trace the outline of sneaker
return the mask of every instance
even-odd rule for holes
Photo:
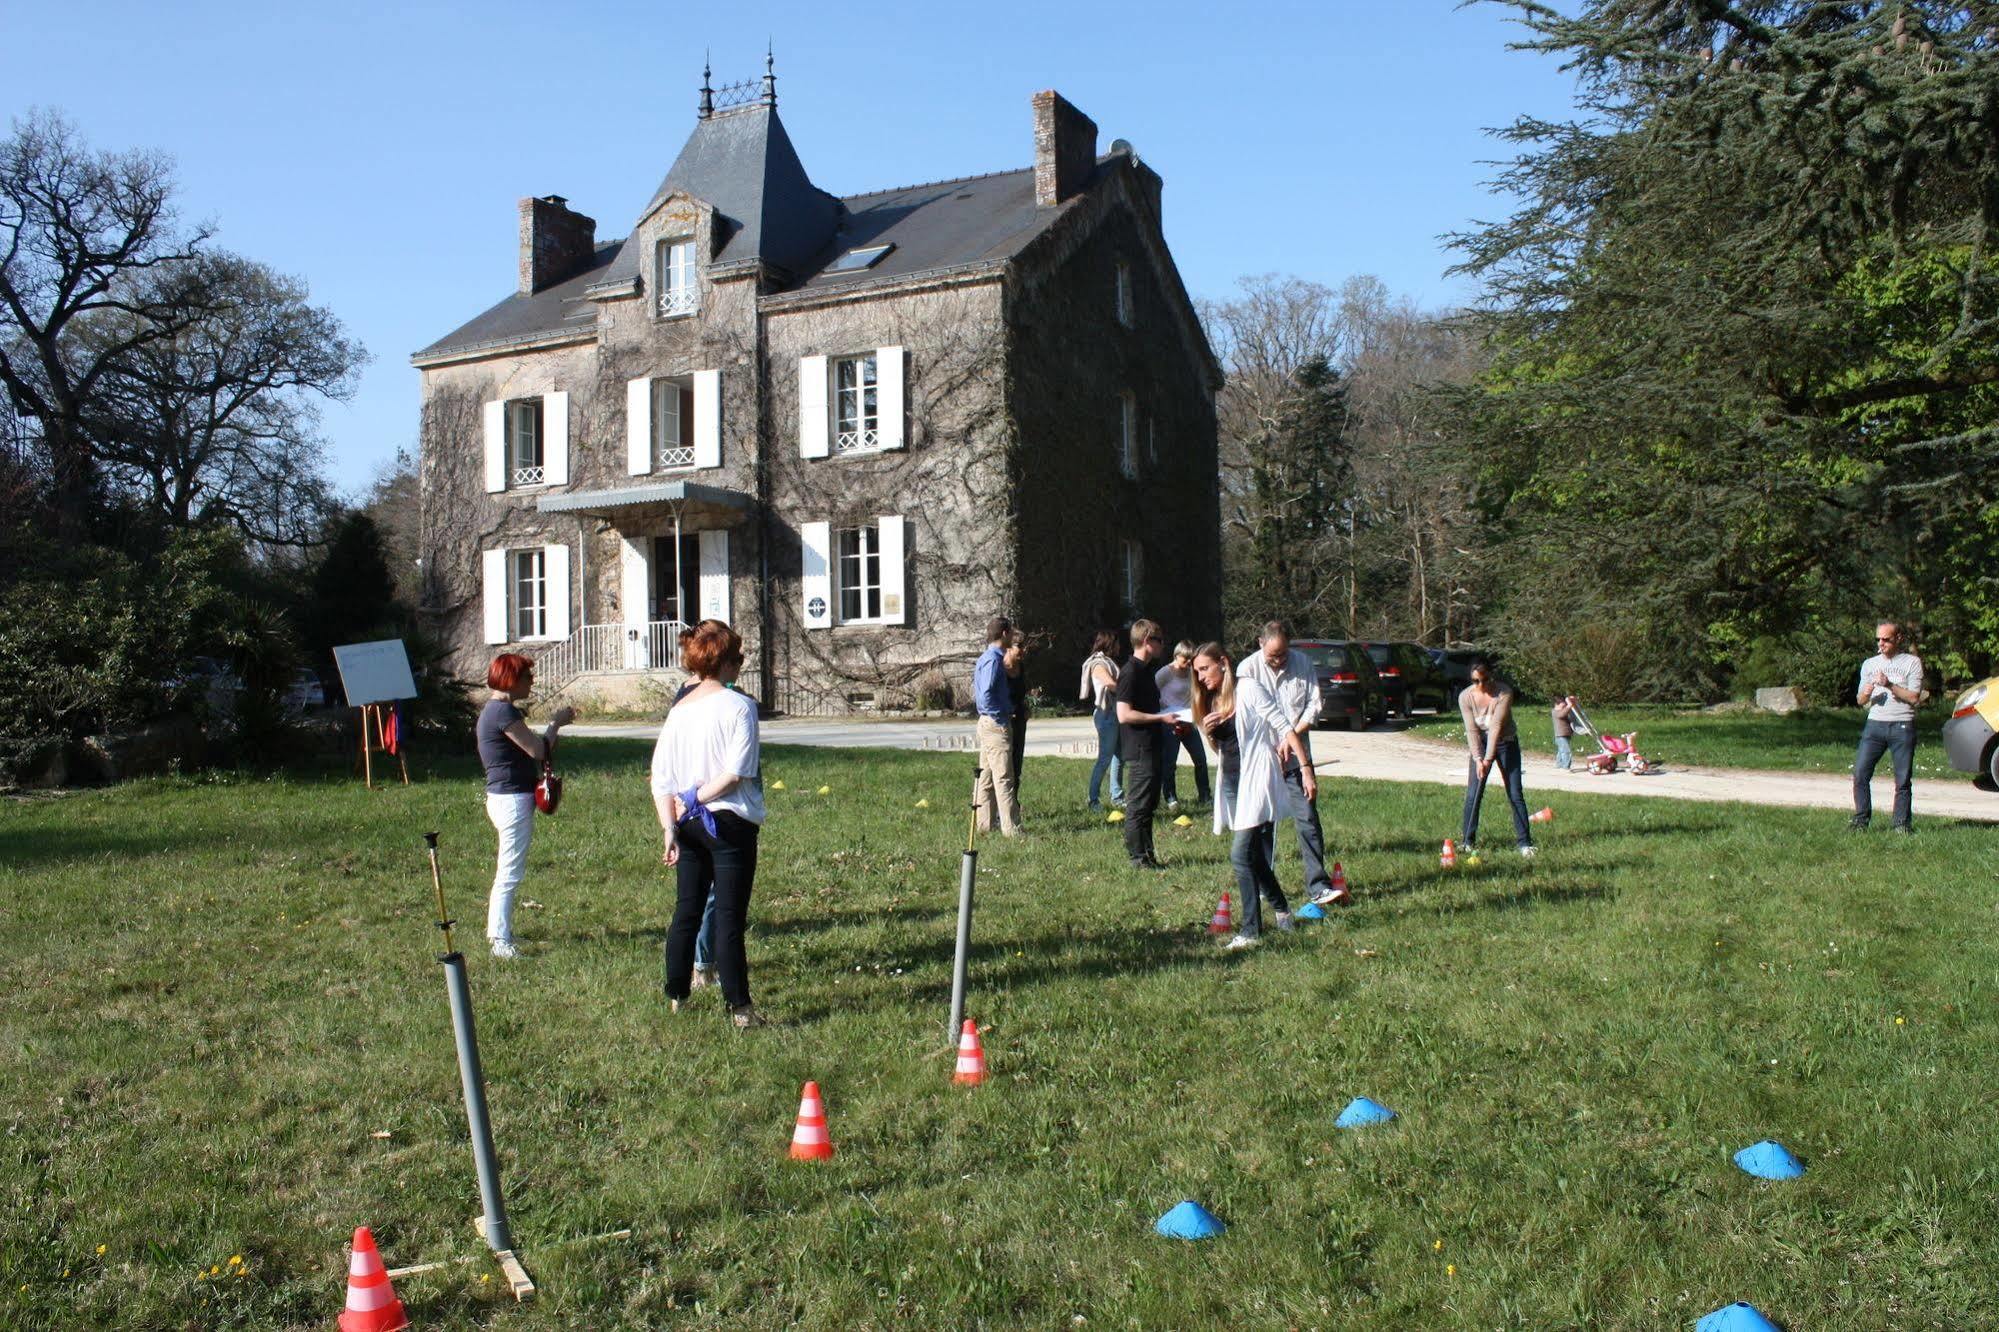
[[[1868,820],[1855,815],[1849,822],[1847,826],[1848,831],[1862,832],[1867,830],[1869,825]]]
[[[1278,911],[1274,917],[1274,927],[1281,932],[1292,932],[1295,927],[1293,915],[1288,911]]]
[[[762,1015],[749,1005],[730,1010],[731,1021],[738,1030],[767,1027],[773,1025],[770,1020]]]
[[[501,939],[491,940],[491,954],[496,958],[507,960],[517,959],[520,955],[518,948],[511,940]]]
[[[673,1014],[677,1014],[681,1011],[684,1001],[677,999],[669,999],[669,1011]]]
[[[1180,801],[1176,798],[1169,798],[1165,805],[1169,812],[1178,811],[1180,807]]]
[[[1225,951],[1242,951],[1254,948],[1260,945],[1260,939],[1255,936],[1236,934],[1223,946]]]
[[[1090,800],[1087,806],[1088,810],[1093,813],[1102,812],[1103,806],[1101,802],[1097,800]]]
[[[1905,835],[1912,835],[1915,831],[1912,824],[1894,824],[1892,830],[1893,832]]]
[[[1329,887],[1319,889],[1310,899],[1312,904],[1321,907],[1347,901],[1349,896],[1343,892]]]
[[[1519,848],[1519,853],[1522,858],[1533,858],[1536,854],[1536,848],[1530,844]]]
[[[713,967],[703,967],[698,965],[693,968],[690,980],[690,991],[708,987],[714,983]]]

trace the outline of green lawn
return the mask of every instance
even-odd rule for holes
[[[1538,861],[1504,855],[1496,800],[1486,864],[1445,874],[1435,862],[1459,800],[1450,788],[1330,782],[1321,805],[1360,902],[1335,920],[1242,956],[1220,955],[1202,928],[1227,877],[1221,840],[1163,827],[1169,874],[1135,877],[1108,829],[1080,810],[1084,762],[1029,760],[1029,841],[984,849],[972,996],[994,1077],[976,1092],[952,1086],[944,1030],[968,760],[940,756],[771,749],[772,802],[749,948],[759,1004],[787,1025],[745,1035],[726,1028],[714,992],[674,1019],[658,994],[658,947],[668,908],[637,742],[573,740],[564,812],[538,829],[520,929],[528,959],[470,965],[514,1231],[542,1294],[516,1308],[482,1261],[400,1281],[418,1328],[882,1327],[1672,1328],[1741,1297],[1793,1330],[1999,1327],[1994,887],[1991,829],[1925,819],[1919,837],[1848,836],[1825,814],[1558,793]],[[161,781],[0,807],[0,1011],[6,1151],[0,1155],[0,1327],[331,1328],[353,1225],[372,1224],[391,1267],[476,1253],[476,1200],[419,834],[441,828],[447,885],[475,943],[492,849],[471,764],[446,764],[411,787],[368,792],[341,777]],[[801,1083],[824,1088],[838,1157],[822,1166],[784,1159]],[[1185,1196],[1200,1199],[1232,1229],[1199,1247],[1154,1237],[1153,1219]],[[1752,1181],[1728,1157],[1764,1137],[1782,1139],[1810,1166],[1794,1184]],[[1332,1117],[1361,1093],[1401,1112],[1389,1127],[1340,1132]],[[557,1247],[627,1225],[630,1241]]]
[[[1640,752],[1667,765],[1708,766],[1850,774],[1865,713],[1862,709],[1809,709],[1787,715],[1758,712],[1706,712],[1698,708],[1663,705],[1585,705],[1589,719],[1607,734],[1637,733]],[[1915,780],[1971,781],[1973,775],[1949,769],[1939,735],[1949,709],[1933,704],[1919,712]],[[1553,753],[1552,722],[1546,706],[1525,704],[1515,716],[1523,746],[1531,752]],[[1462,722],[1455,710],[1441,714],[1417,714],[1410,723],[1421,732],[1462,738]],[[1575,743],[1578,764],[1586,754],[1597,752],[1594,740],[1580,736]],[[1880,775],[1890,772],[1890,759],[1883,757]]]

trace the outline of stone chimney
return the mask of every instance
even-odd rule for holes
[[[520,243],[518,281],[520,294],[530,295],[559,283],[583,270],[594,253],[595,220],[570,210],[564,197],[552,195],[543,197],[522,199],[519,203]]]
[[[1052,89],[1033,94],[1035,157],[1035,189],[1037,206],[1054,206],[1079,193],[1088,182],[1095,166],[1097,125]]]

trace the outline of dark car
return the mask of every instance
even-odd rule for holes
[[[1411,641],[1368,641],[1364,645],[1377,671],[1381,689],[1390,712],[1406,717],[1418,706],[1443,710],[1448,699],[1444,672],[1431,659],[1428,650]]]
[[[1312,662],[1319,680],[1319,711],[1314,725],[1342,724],[1351,731],[1386,719],[1387,704],[1381,690],[1379,677],[1363,644],[1339,640],[1293,639],[1291,644]]]
[[[1441,667],[1444,679],[1445,710],[1457,707],[1458,694],[1470,684],[1471,668],[1474,661],[1485,654],[1478,648],[1445,649],[1441,655]]]

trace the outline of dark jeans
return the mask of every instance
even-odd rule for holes
[[[1009,740],[1016,802],[1018,802],[1023,773],[1024,750],[1026,741],[1027,725],[1027,716],[1023,713],[1015,713],[1010,720],[1009,731]]]
[[[1261,900],[1268,896],[1274,909],[1282,913],[1290,908],[1274,872],[1275,846],[1275,823],[1264,823],[1254,828],[1234,831],[1230,857],[1236,876],[1238,897],[1241,904],[1240,934],[1250,937],[1260,936],[1262,925]],[[1221,781],[1225,800],[1233,809],[1237,784],[1224,772]]]
[[[1166,728],[1163,743],[1162,766],[1162,781],[1165,797],[1170,801],[1178,800],[1176,776],[1179,750],[1185,749],[1190,755],[1194,769],[1197,799],[1205,802],[1211,799],[1210,779],[1204,744],[1197,730],[1190,727],[1183,737],[1178,728]]]
[[[1915,730],[1913,721],[1869,721],[1864,726],[1855,758],[1853,789],[1856,822],[1865,825],[1872,817],[1871,779],[1884,752],[1891,754],[1895,785],[1894,789],[1893,822],[1896,827],[1910,826],[1912,813],[1912,774]]]
[[[1324,837],[1315,801],[1305,797],[1302,781],[1302,770],[1295,761],[1286,760],[1283,773],[1288,815],[1294,822],[1303,869],[1305,897],[1314,897],[1322,890],[1330,890],[1331,885],[1324,861]]]
[[[751,1003],[744,942],[746,915],[756,868],[759,827],[728,810],[714,811],[719,836],[710,836],[696,819],[682,824],[678,830],[677,899],[664,947],[665,993],[669,999],[685,999],[689,996],[696,941],[709,895],[713,895],[717,978],[727,1004],[734,1009]]]
[[[1089,789],[1089,803],[1093,806],[1099,805],[1103,779],[1107,770],[1110,777],[1111,799],[1115,802],[1123,802],[1123,763],[1119,751],[1119,725],[1113,710],[1101,710],[1093,714],[1098,743],[1097,758],[1091,774]]]
[[[1141,726],[1120,726],[1120,740],[1125,772],[1126,795],[1124,837],[1127,854],[1134,859],[1154,859],[1153,819],[1159,796],[1160,727],[1154,723]]]
[[[1506,795],[1511,808],[1517,847],[1532,846],[1529,818],[1522,786],[1522,758],[1519,743],[1516,739],[1501,741],[1494,750],[1495,766],[1502,774]],[[1480,774],[1478,761],[1469,759],[1468,784],[1464,803],[1461,842],[1466,849],[1475,845],[1486,778]]]

